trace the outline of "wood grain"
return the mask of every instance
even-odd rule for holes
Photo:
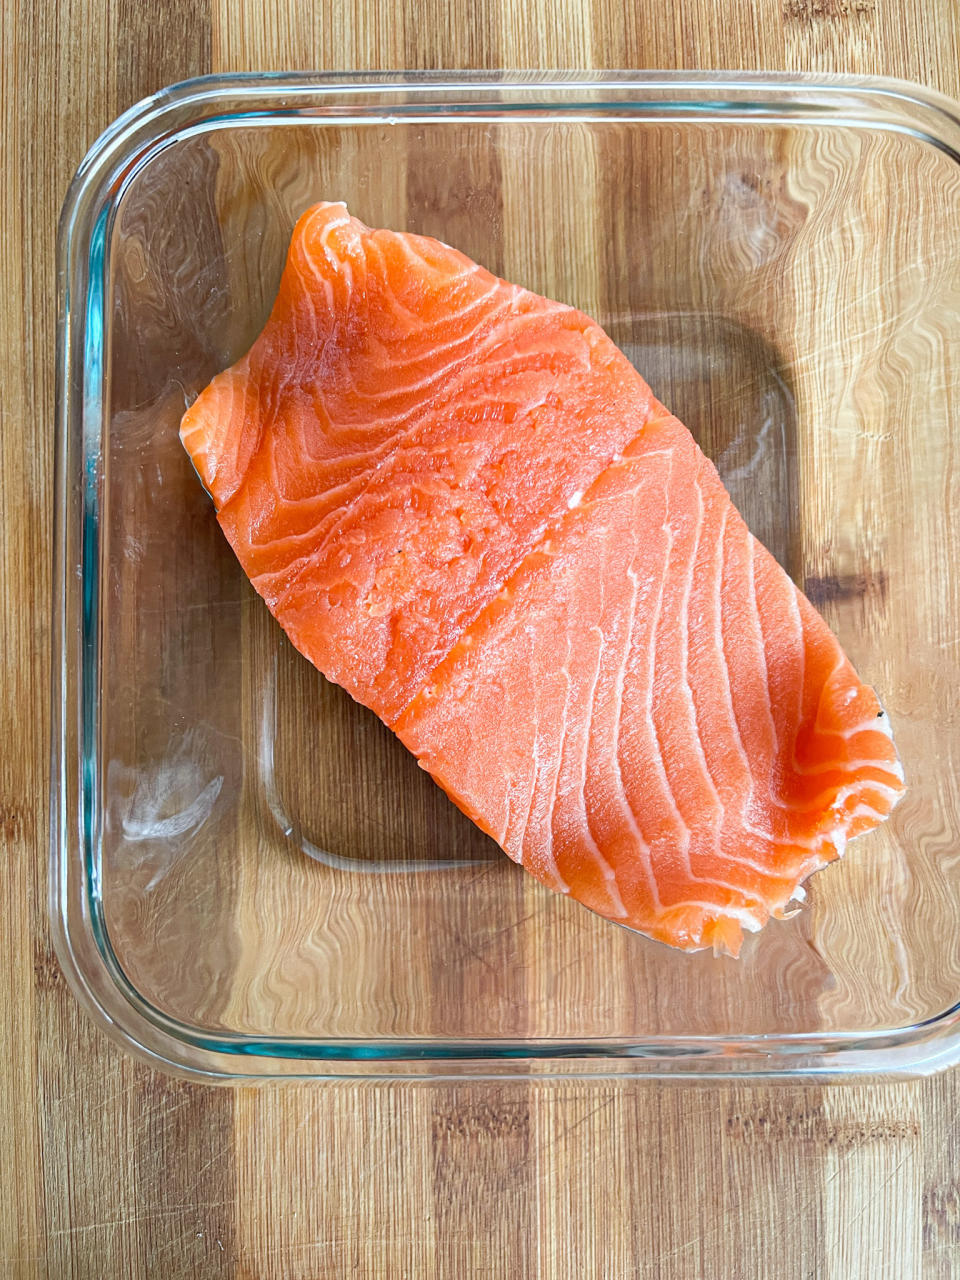
[[[45,922],[50,512],[53,405],[54,227],[66,184],[88,145],[119,111],[164,83],[209,70],[237,69],[544,65],[784,68],[888,74],[917,79],[960,98],[957,9],[952,0],[706,0],[628,4],[613,0],[375,3],[362,0],[121,0],[68,0],[57,7],[5,4],[0,13],[0,100],[4,142],[0,183],[0,745],[0,1047],[0,1271],[13,1277],[360,1276],[733,1277],[944,1278],[960,1275],[959,1087],[956,1074],[921,1083],[816,1087],[681,1087],[649,1084],[365,1085],[222,1091],[174,1083],[124,1058],[80,1015],[52,956]]]

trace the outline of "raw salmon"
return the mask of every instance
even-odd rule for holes
[[[820,616],[747,529],[707,458],[598,325],[580,312],[498,279],[458,251],[428,238],[367,228],[339,204],[322,203],[298,220],[273,313],[249,354],[211,383],[184,416],[180,433],[241,564],[298,650],[390,725],[458,806],[538,879],[608,917],[676,947],[738,952],[744,929],[756,930],[802,894],[801,882],[888,814],[904,787],[888,719]]]

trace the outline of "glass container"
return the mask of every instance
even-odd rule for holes
[[[123,115],[92,147],[66,197],[61,232],[50,913],[59,957],[81,1000],[116,1040],[152,1062],[197,1078],[582,1074],[758,1075],[929,1071],[960,1059],[960,633],[958,403],[960,392],[960,107],[914,85],[872,80],[624,72],[586,79],[573,76],[255,76],[201,79],[164,90]],[[810,881],[804,909],[748,939],[740,960],[677,953],[610,924],[539,886],[457,811],[388,731],[295,653],[241,573],[177,436],[181,413],[209,379],[245,352],[270,310],[294,219],[317,199],[343,200],[365,223],[439,236],[506,278],[584,309],[602,324],[715,461],[745,519],[822,612],[890,713],[909,788],[891,820]]]

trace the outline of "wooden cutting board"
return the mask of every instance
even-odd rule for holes
[[[366,1085],[218,1090],[175,1082],[123,1057],[81,1015],[52,955],[45,919],[47,825],[48,683],[56,218],[67,183],[90,142],[122,109],[166,83],[215,70],[527,67],[787,68],[902,76],[960,97],[957,5],[949,0],[582,0],[421,0],[417,5],[294,0],[67,0],[58,6],[5,5],[1,15],[3,152],[0,194],[0,664],[0,877],[0,1273],[17,1277],[510,1277],[907,1278],[960,1276],[960,1075],[925,1082],[814,1087],[629,1083]]]

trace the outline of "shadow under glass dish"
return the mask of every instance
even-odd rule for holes
[[[959,719],[952,710],[960,662],[960,603],[952,557],[960,534],[949,492],[956,407],[955,338],[958,301],[957,164],[949,150],[892,126],[866,88],[684,85],[684,112],[659,111],[669,79],[652,88],[490,89],[479,112],[464,88],[456,111],[412,87],[389,93],[248,83],[158,105],[178,126],[90,205],[67,239],[74,317],[66,411],[64,472],[87,502],[82,511],[64,497],[64,637],[97,635],[70,664],[60,832],[53,842],[62,952],[117,1025],[137,1009],[132,1039],[185,1068],[230,1074],[323,1073],[322,1062],[379,1060],[412,1043],[430,1072],[457,1055],[503,1064],[586,1057],[679,1070],[694,1051],[701,1070],[794,1070],[805,1047],[816,1070],[830,1069],[830,1036],[866,1066],[953,1006],[960,986],[957,877]],[[808,905],[747,941],[741,961],[680,955],[608,923],[534,883],[453,807],[387,730],[295,653],[243,576],[176,434],[185,405],[252,342],[270,311],[294,219],[317,198],[343,199],[364,222],[437,235],[505,277],[594,314],[714,461],[748,524],[817,604],[891,714],[910,789],[891,820],[809,884]],[[97,292],[96,235],[103,234],[102,297]],[[102,366],[89,357],[97,322],[102,328]],[[612,107],[570,110],[593,94]],[[419,109],[404,119],[397,94]],[[751,111],[729,109],[738,92]]]

